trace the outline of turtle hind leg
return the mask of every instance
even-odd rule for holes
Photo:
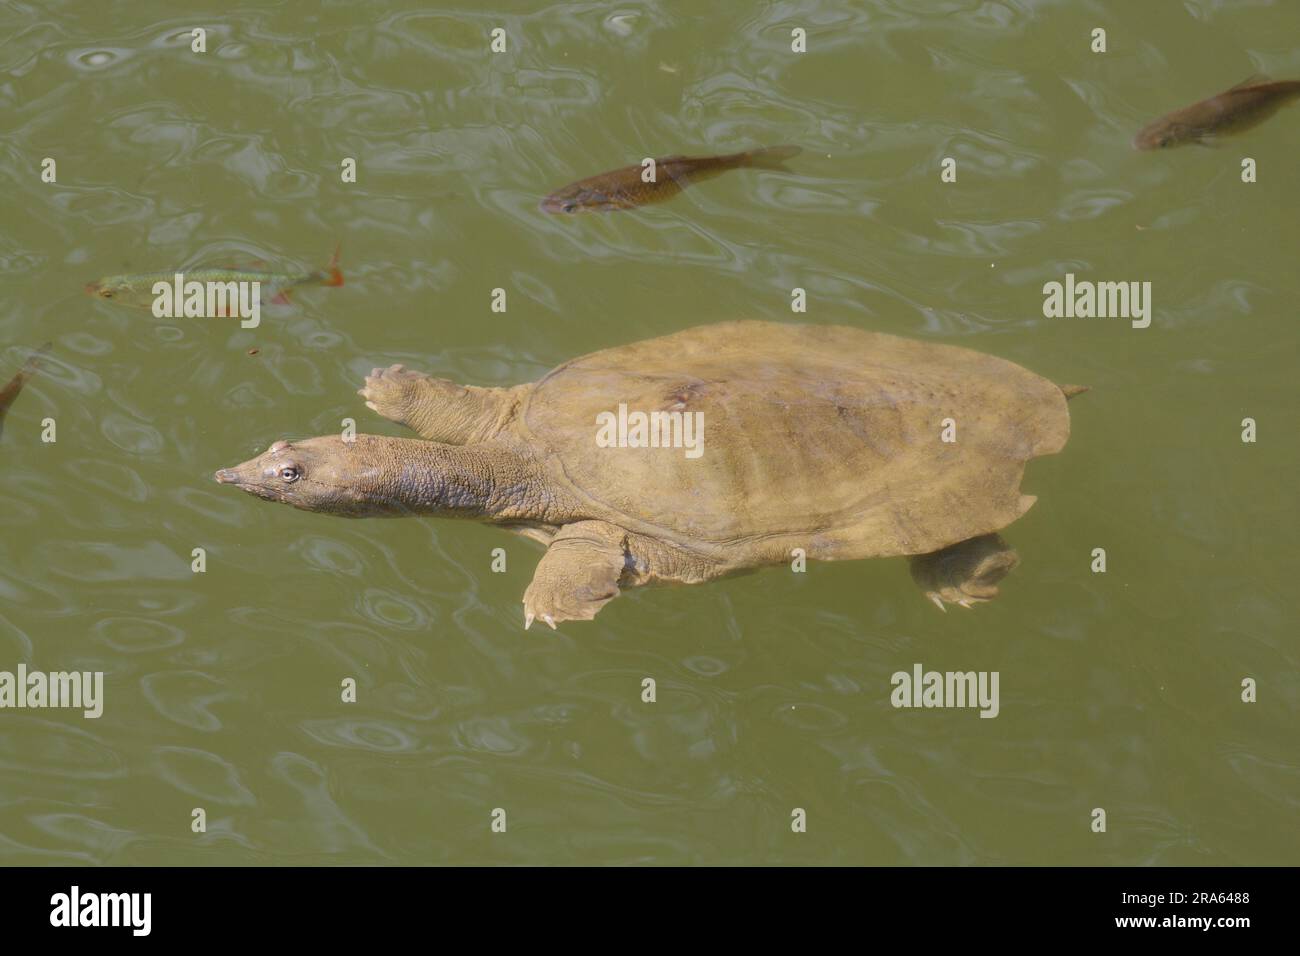
[[[588,520],[565,525],[556,533],[535,572],[534,578],[524,594],[525,630],[537,619],[553,628],[564,620],[591,620],[601,608],[620,593],[619,583],[628,565],[626,531],[604,521]]]
[[[509,421],[518,405],[521,388],[482,388],[461,385],[408,369],[399,364],[373,370],[358,393],[366,400],[366,405],[384,417],[410,428],[423,438],[448,444],[468,444],[489,440]]]
[[[911,558],[911,571],[914,581],[942,611],[947,603],[954,603],[968,608],[978,603],[990,600],[998,593],[997,583],[1019,563],[1018,555],[998,534],[994,533],[967,540],[932,553]]]

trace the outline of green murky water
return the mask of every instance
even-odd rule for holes
[[[11,863],[1295,863],[1300,859],[1295,510],[1299,107],[1220,148],[1134,153],[1129,139],[1146,120],[1261,72],[1300,77],[1292,4],[945,2],[505,5],[500,13],[396,3],[6,3],[0,6],[1,379],[46,339],[54,357],[12,408],[0,446],[0,669],[104,671],[104,716],[91,721],[70,710],[0,710],[0,861]],[[1023,559],[993,604],[941,616],[912,585],[902,560],[813,565],[801,576],[780,568],[699,587],[630,592],[588,624],[524,633],[520,602],[540,548],[495,528],[425,519],[350,522],[265,504],[212,482],[211,474],[285,437],[335,432],[349,415],[366,431],[400,435],[353,394],[371,367],[398,362],[483,386],[530,381],[574,354],[727,318],[790,319],[790,289],[808,290],[807,319],[974,347],[1093,391],[1072,404],[1074,434],[1064,454],[1032,463],[1024,486],[1040,503],[1006,533]],[[232,319],[157,319],[82,294],[98,275],[255,259],[304,269],[320,267],[341,240],[344,288],[310,290],[248,331]],[[643,212],[573,218],[543,216],[537,199],[566,182],[651,155],[720,152],[779,142],[804,146],[790,173],[734,172]],[[929,669],[998,671],[1001,714],[891,708],[890,676],[919,662]],[[1065,276],[1152,282],[1154,321],[1043,318],[1041,286]],[[507,53],[487,52],[492,28],[506,29]],[[808,53],[790,52],[791,28],[807,29]],[[207,28],[207,53],[190,52],[193,26]],[[657,679],[658,702],[640,702],[642,678]],[[957,183],[939,182],[944,157],[957,159]],[[1107,28],[1108,53],[1088,49],[1096,26]],[[1245,156],[1258,162],[1258,183],[1240,182]],[[339,701],[345,677],[358,681],[358,702]],[[490,311],[492,289],[507,289],[508,311]],[[339,181],[344,157],[357,160],[357,182]],[[1090,832],[1093,808],[1106,809],[1107,833]],[[1258,421],[1258,442],[1241,442],[1244,417]],[[507,573],[489,571],[496,547],[508,551]],[[1240,701],[1246,677],[1258,681],[1258,703]],[[493,809],[507,811],[507,833],[490,832]],[[57,183],[41,182],[43,158],[56,159]],[[795,807],[807,811],[807,833],[790,832]],[[206,810],[207,833],[191,832],[193,808]],[[1105,548],[1107,572],[1090,572],[1093,549]],[[57,442],[41,442],[42,419],[56,420]]]

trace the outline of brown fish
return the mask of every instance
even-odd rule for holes
[[[3,429],[3,420],[10,406],[24,387],[26,383],[39,368],[41,358],[47,354],[52,347],[52,343],[47,342],[30,355],[22,367],[4,387],[0,389],[0,433]]]
[[[551,213],[566,213],[631,209],[647,204],[669,200],[694,182],[713,177],[732,169],[747,167],[786,170],[783,161],[801,152],[798,146],[780,146],[719,156],[705,157],[672,156],[655,160],[654,182],[643,182],[644,167],[639,164],[610,171],[575,182],[547,196],[540,204],[541,210]]]
[[[1135,138],[1132,145],[1141,151],[1180,145],[1186,143],[1203,143],[1206,137],[1243,131],[1266,120],[1283,105],[1300,95],[1300,81],[1272,81],[1264,77],[1254,76],[1220,94],[1167,114],[1144,127]]]

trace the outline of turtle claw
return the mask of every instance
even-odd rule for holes
[[[1019,562],[1016,553],[995,533],[962,542],[936,552],[914,556],[911,563],[912,576],[930,601],[943,610],[948,602],[969,609],[998,595],[997,583]]]
[[[532,623],[539,617],[544,622],[553,630],[557,630],[557,623],[552,614],[544,613],[539,615],[526,607],[525,612],[525,621],[524,626],[526,631],[530,628]]]
[[[937,607],[946,613],[947,604],[951,603],[966,609],[973,609],[978,603],[984,603],[985,599],[969,595],[953,588],[946,588],[942,591],[928,591],[925,596]]]
[[[363,386],[357,393],[366,400],[366,406],[380,415],[400,424],[409,426],[419,393],[419,388],[428,376],[406,370],[402,364],[396,364],[383,368],[374,368],[366,378]]]

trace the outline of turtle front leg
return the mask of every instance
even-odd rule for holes
[[[1019,563],[1019,557],[998,534],[988,534],[962,542],[932,553],[911,558],[911,571],[913,578],[940,610],[946,610],[945,603],[954,603],[969,608],[974,604],[990,600],[998,593],[997,583]]]
[[[554,629],[559,622],[567,620],[590,620],[607,603],[620,593],[618,585],[629,562],[625,530],[603,521],[580,521],[561,527],[548,547],[523,598],[526,630],[538,618]]]
[[[468,444],[490,440],[509,420],[518,404],[520,388],[483,388],[461,385],[396,365],[374,369],[358,392],[366,401],[367,406],[389,420],[407,426],[423,438],[448,444]]]

